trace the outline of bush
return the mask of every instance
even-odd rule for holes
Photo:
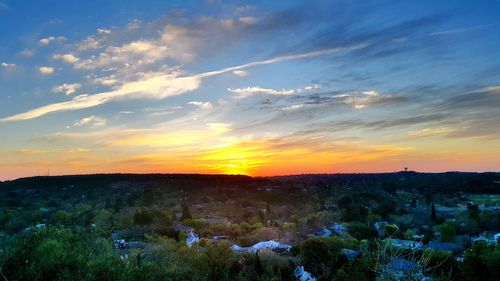
[[[378,235],[377,231],[373,228],[362,223],[350,223],[347,228],[349,234],[355,238],[359,240],[376,238]]]
[[[478,281],[497,280],[500,275],[500,247],[495,245],[488,245],[485,243],[480,242],[475,244],[471,250],[466,253],[464,261],[463,266],[464,273],[463,280],[468,281]]]
[[[347,261],[347,259],[341,251],[342,248],[352,248],[356,246],[356,242],[352,240],[346,240],[333,237],[316,237],[305,240],[300,246],[300,254],[304,267],[314,275],[319,278],[324,278],[328,280],[332,279],[334,275],[333,269],[342,267]]]

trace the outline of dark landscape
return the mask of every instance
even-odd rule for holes
[[[404,171],[384,174],[332,174],[287,176],[266,178],[232,175],[161,174],[106,174],[23,178],[0,183],[1,271],[5,280],[292,280],[299,274],[320,280],[425,280],[498,280],[500,259],[500,173],[422,173]]]

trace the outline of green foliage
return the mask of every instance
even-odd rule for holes
[[[359,240],[377,238],[378,234],[374,228],[362,223],[358,223],[356,222],[354,223],[350,223],[347,228],[349,234],[355,238]]]
[[[327,278],[332,278],[335,274],[331,269],[340,268],[347,262],[347,259],[341,251],[342,248],[354,248],[356,245],[355,241],[341,239],[334,237],[316,237],[308,239],[301,243],[300,248],[300,256],[304,266],[308,270],[316,276],[320,278],[325,278],[325,280],[330,280]]]
[[[182,205],[181,203],[182,211],[182,220],[188,219],[192,219],[192,216],[189,208],[187,204],[186,200],[183,200]]]
[[[432,204],[431,207],[431,220],[434,221],[437,219],[436,213],[435,204]]]
[[[226,243],[221,243],[219,244],[210,244],[204,249],[203,254],[199,256],[196,263],[198,269],[202,272],[205,277],[205,280],[214,281],[221,281],[230,280],[229,271],[232,261],[232,253],[229,247],[230,245]]]
[[[334,280],[351,281],[370,281],[375,280],[376,275],[373,269],[375,267],[372,259],[363,256],[345,264],[337,271],[335,275],[336,279]]]
[[[453,242],[455,239],[456,231],[454,226],[450,224],[446,223],[439,226],[439,230],[441,234],[440,239],[440,241],[445,242]]]
[[[478,281],[497,280],[500,275],[500,247],[497,245],[489,245],[485,243],[480,242],[475,244],[471,250],[466,253],[463,265],[463,269],[464,273],[463,280],[468,281]]]
[[[399,230],[398,226],[394,224],[388,224],[384,225],[384,228],[387,234],[387,235],[391,237],[396,235]]]
[[[472,203],[468,203],[467,205],[468,215],[471,219],[477,220],[479,217],[479,215],[480,211],[478,206]]]
[[[151,213],[147,211],[136,211],[135,215],[134,213],[134,218],[133,220],[135,225],[148,225],[152,223],[154,219]]]
[[[408,240],[412,239],[414,235],[414,231],[411,229],[407,229],[404,234],[405,239],[409,239]]]
[[[436,279],[447,280],[443,278],[448,278],[452,277],[454,281],[455,280],[459,279],[460,270],[459,265],[455,259],[452,253],[448,251],[443,251],[426,250],[422,251],[423,259],[428,261],[427,266],[431,273]]]
[[[444,223],[445,216],[430,220],[431,211],[421,207],[425,196],[432,203],[450,206],[469,201],[490,206],[498,195],[472,195],[456,191],[495,190],[491,182],[498,179],[497,175],[450,174],[442,175],[405,173],[403,181],[400,174],[313,176],[311,181],[276,181],[267,179],[233,178],[190,175],[146,175],[130,180],[136,176],[110,175],[72,178],[64,177],[30,179],[17,183],[5,182],[0,184],[7,187],[0,196],[0,259],[1,271],[8,280],[101,280],[146,281],[151,280],[200,281],[213,280],[284,281],[295,280],[292,273],[297,265],[303,265],[320,280],[373,280],[377,279],[373,253],[377,253],[377,232],[371,227],[375,221],[388,220],[407,232],[400,233],[389,226],[386,230],[393,235],[408,238],[413,238],[413,229],[427,230],[424,241],[436,240],[432,237],[432,226],[441,233],[441,241],[452,241],[455,234],[476,234],[480,232],[498,230],[500,214],[472,207]],[[430,261],[425,274],[437,281],[466,280],[494,280],[498,273],[498,248],[482,245],[466,251],[466,262],[458,263],[451,253],[426,250],[417,253]],[[267,250],[246,254],[233,253],[228,247],[234,243],[244,246],[271,239],[294,245],[290,253],[275,253]],[[336,222],[346,223],[349,234],[359,241],[334,237],[303,240],[314,228],[329,226]],[[172,212],[182,209],[184,214],[182,224],[194,227],[203,240],[189,249],[185,244],[185,232],[179,236],[171,227],[171,221],[178,221]],[[146,243],[145,249],[116,249],[109,237],[115,231],[129,241],[137,240]],[[350,262],[342,252],[342,248],[358,249],[362,254]],[[233,223],[206,222],[206,216],[226,218]],[[230,237],[228,243],[210,240],[211,235],[225,235]],[[45,223],[48,229],[28,228],[38,223]],[[264,191],[259,186],[275,185],[280,187]],[[338,208],[323,208],[324,204],[338,203]],[[312,186],[306,182],[320,182]]]
[[[72,217],[71,214],[63,210],[58,210],[54,215],[55,218],[58,222],[63,223],[68,223],[70,222]]]
[[[101,209],[98,213],[93,219],[93,222],[97,225],[102,225],[100,226],[109,225],[111,222],[112,217],[113,219],[113,214],[109,211],[105,209]]]

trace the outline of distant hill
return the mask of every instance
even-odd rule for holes
[[[242,175],[177,174],[101,174],[29,177],[8,181],[0,182],[0,190],[25,189],[36,189],[41,188],[45,189],[69,187],[84,188],[100,188],[108,186],[124,185],[140,187],[191,188],[203,188],[212,186],[227,187],[245,187],[271,185],[281,185],[291,182],[319,186],[325,185],[336,186],[348,185],[352,187],[358,186],[390,189],[412,189],[431,192],[455,192],[459,191],[473,193],[490,193],[495,194],[500,193],[500,173],[492,172],[483,173],[463,172],[429,173],[420,173],[412,171],[403,172],[385,173],[320,174],[313,174],[267,177],[254,177]]]

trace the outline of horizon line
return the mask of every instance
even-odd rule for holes
[[[461,173],[472,173],[476,174],[491,173],[500,173],[500,171],[471,171],[451,170],[438,172],[409,170],[399,170],[397,171],[371,172],[342,172],[320,173],[307,173],[287,174],[281,175],[259,176],[255,176],[244,174],[236,174],[214,173],[144,173],[125,173],[121,172],[105,173],[90,173],[72,174],[50,175],[39,175],[27,176],[11,179],[0,180],[0,183],[3,183],[22,179],[39,178],[53,178],[60,177],[83,176],[113,175],[147,176],[148,175],[180,175],[203,176],[233,176],[235,177],[240,176],[252,178],[269,178],[284,177],[303,176],[326,175],[356,175],[369,174],[373,175],[378,174],[392,174],[404,172],[408,173],[431,174]]]

